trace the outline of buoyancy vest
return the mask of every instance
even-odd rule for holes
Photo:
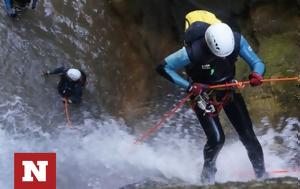
[[[238,57],[239,53],[240,46],[240,42],[241,34],[234,32],[235,42],[235,47],[233,53],[228,56],[224,58],[218,57],[213,54],[208,47],[205,40],[205,33],[207,29],[213,22],[210,20],[214,19],[207,19],[211,22],[204,22],[205,18],[200,21],[193,20],[193,22],[188,28],[185,33],[185,46],[187,50],[188,55],[191,62],[186,68],[186,72],[190,79],[194,82],[198,82],[206,84],[218,84],[222,83],[229,82],[234,79],[235,73],[235,63]],[[213,23],[218,23],[219,20],[215,17],[217,20]],[[206,16],[208,11],[204,11]],[[204,17],[198,16],[199,19]],[[197,12],[198,14],[203,12]]]

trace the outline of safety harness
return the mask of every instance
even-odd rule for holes
[[[211,90],[209,91],[204,91],[202,92],[197,96],[193,98],[192,99],[192,107],[194,110],[198,107],[199,109],[203,111],[203,115],[207,115],[212,117],[217,116],[223,108],[225,106],[232,100],[232,95],[233,91],[231,90],[222,91],[223,94],[220,100],[219,98],[218,100],[217,93],[221,91]]]

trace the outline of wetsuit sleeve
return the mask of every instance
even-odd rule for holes
[[[240,45],[240,49],[239,54],[242,58],[249,66],[250,67],[252,72],[255,72],[261,75],[264,75],[265,71],[265,66],[261,59],[260,59],[252,49],[248,42],[247,41],[243,36],[241,36]]]
[[[60,67],[55,69],[54,70],[49,72],[49,75],[57,75],[55,74],[61,75],[65,73],[67,69],[64,67]]]
[[[177,70],[183,69],[184,67],[190,63],[190,61],[186,50],[184,46],[183,48],[165,58],[162,64],[158,65],[156,69],[159,74],[167,79],[172,82],[186,89],[188,89],[189,85],[189,82],[177,73]]]

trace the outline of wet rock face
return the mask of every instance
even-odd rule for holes
[[[298,179],[296,178],[291,178],[287,177],[285,178],[280,178],[268,179],[262,182],[255,181],[247,182],[230,182],[222,184],[217,184],[209,186],[210,189],[224,189],[222,188],[231,189],[237,189],[235,188],[244,189],[249,189],[247,188],[256,189],[272,189],[276,188],[285,189],[298,189]],[[150,181],[139,184],[135,184],[126,186],[121,188],[122,189],[207,189],[208,187],[208,186],[173,186],[162,183],[152,182],[154,181]]]
[[[167,55],[182,46],[183,26],[185,14],[192,10],[199,9],[205,9],[216,13],[219,18],[228,23],[236,30],[241,30],[242,32],[257,51],[259,56],[263,59],[267,66],[267,73],[266,77],[275,76],[284,76],[293,75],[299,72],[299,50],[300,32],[299,4],[299,0],[253,0],[249,1],[243,0],[239,1],[229,0],[220,1],[216,0],[207,1],[203,0],[188,0],[184,1],[180,0],[167,1],[155,0],[151,1],[129,0],[111,0],[111,6],[112,10],[121,21],[125,33],[130,45],[139,53],[136,53],[140,60],[135,62],[131,62],[132,67],[136,65],[144,70],[150,70],[144,73],[143,78],[144,83],[139,90],[143,93],[139,100],[143,100],[147,98],[152,98],[167,93],[156,89],[153,82],[160,78],[154,71],[155,66]],[[134,71],[131,76],[133,80],[140,80],[140,74]],[[273,107],[272,109],[278,109],[281,105],[277,98],[272,100],[277,108]],[[243,73],[248,73],[249,69],[245,67]],[[240,75],[239,78],[247,78],[247,75]],[[265,109],[261,112],[273,112]],[[126,101],[128,105],[132,104],[131,101]],[[276,118],[277,113],[270,115]],[[263,89],[263,93],[270,93],[264,89]],[[287,89],[280,90],[276,92],[286,91]],[[250,92],[249,98],[254,95]],[[127,64],[125,59],[123,64]],[[295,103],[294,98],[291,103]]]
[[[250,15],[252,23],[252,26],[256,36],[260,38],[262,36],[267,36],[276,34],[280,34],[290,32],[296,32],[299,21],[298,9],[294,6],[289,5],[291,4],[282,3],[284,4],[279,3],[281,4],[274,4],[276,5],[269,4],[265,4],[255,7],[253,7],[250,11]]]
[[[300,53],[299,55],[300,48],[299,44],[300,38],[300,20],[298,8],[292,4],[289,4],[281,2],[277,4],[264,4],[254,7],[250,10],[250,22],[252,23],[251,34],[256,40],[258,44],[256,48],[260,57],[261,57],[267,67],[265,76],[266,78],[273,77],[292,77],[297,76],[300,72]],[[272,119],[274,122],[279,121],[275,119],[285,115],[296,116],[298,111],[294,105],[297,101],[296,97],[299,91],[296,86],[296,82],[290,82],[288,83],[275,83],[264,85],[261,95],[257,98],[256,91],[252,90],[247,91],[245,94],[248,100],[248,108],[257,110],[250,112],[257,117],[261,115],[265,115]],[[268,106],[263,106],[259,104],[268,104]],[[262,98],[264,96],[267,98]]]
[[[140,28],[149,29],[153,32],[165,30],[169,31],[171,29],[171,34],[181,34],[183,30],[184,17],[189,11],[201,9],[211,11],[224,21],[236,26],[235,21],[236,17],[247,16],[248,12],[254,8],[262,5],[269,4],[276,7],[276,6],[287,5],[292,7],[299,3],[299,0],[250,0],[242,0],[238,1],[232,0],[222,0],[224,1],[214,0],[207,1],[205,0],[187,0],[183,1],[181,0],[165,1],[155,0],[143,2],[138,0],[112,0],[111,3],[112,7],[122,20],[126,20],[126,24],[135,24],[140,26]],[[277,11],[274,15],[278,15]]]
[[[146,58],[150,58],[155,61],[160,61],[164,54],[164,49],[173,47],[176,42],[177,35],[176,32],[176,24],[172,21],[176,20],[173,18],[171,9],[165,9],[165,7],[168,7],[170,3],[167,1],[159,1],[155,0],[150,2],[138,1],[114,0],[112,2],[112,7],[114,11],[121,21],[125,29],[126,34],[133,44],[135,46],[141,51]]]

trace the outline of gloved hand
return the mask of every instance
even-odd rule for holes
[[[11,17],[16,17],[16,12],[14,8],[11,8],[7,10],[7,15]]]
[[[253,86],[258,86],[262,84],[263,77],[259,74],[255,72],[253,72],[249,75],[250,85]]]
[[[42,76],[48,76],[50,73],[50,71],[42,71]]]
[[[195,97],[196,96],[200,94],[201,93],[203,89],[203,85],[199,83],[194,83],[190,85],[188,92],[192,93]]]
[[[67,103],[72,104],[73,103],[72,100],[64,98],[62,100],[63,103]]]

